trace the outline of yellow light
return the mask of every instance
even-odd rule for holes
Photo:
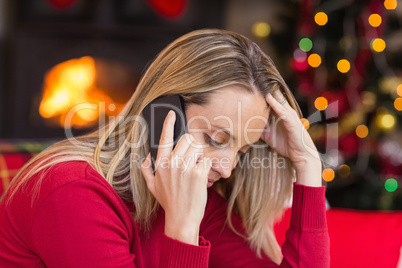
[[[326,98],[322,97],[319,97],[315,100],[314,105],[318,110],[322,111],[326,109],[328,105],[328,102]]]
[[[345,164],[340,166],[338,171],[340,176],[343,178],[345,178],[349,176],[350,174],[350,167],[347,165]]]
[[[383,126],[388,129],[392,128],[395,124],[395,119],[392,115],[388,114],[387,114],[383,116],[381,120]]]
[[[397,6],[397,1],[395,0],[385,0],[384,3],[384,7],[389,10],[391,9],[395,9]]]
[[[376,52],[381,52],[385,49],[386,45],[385,41],[384,40],[380,38],[377,38],[372,40],[371,45],[372,50],[374,50]]]
[[[337,65],[337,69],[342,73],[347,73],[350,69],[350,64],[347,60],[343,59],[339,61]]]
[[[395,125],[396,121],[395,116],[391,114],[387,113],[380,113],[376,118],[376,123],[378,127],[385,131],[387,131],[393,129]]]
[[[325,25],[328,21],[328,16],[323,12],[319,12],[315,15],[314,19],[317,24],[321,26]]]
[[[271,28],[269,24],[265,22],[257,22],[253,24],[252,28],[252,32],[256,37],[263,38],[267,37],[270,33],[271,32]]]
[[[314,67],[318,67],[321,63],[321,57],[317,54],[311,54],[308,58],[308,62],[310,66],[316,68]]]
[[[356,135],[360,138],[365,138],[367,136],[369,132],[367,126],[363,125],[359,125],[356,129]]]
[[[322,176],[325,181],[329,182],[333,180],[335,176],[335,172],[330,168],[326,168],[328,169],[324,169],[322,173]]]
[[[308,130],[310,125],[309,121],[307,119],[303,118],[300,119],[302,123],[306,130]]]
[[[397,88],[397,94],[402,97],[402,84],[399,84]]]
[[[394,105],[395,109],[399,110],[397,111],[402,111],[402,98],[398,98],[394,101]]]
[[[368,19],[369,23],[372,27],[377,27],[381,25],[382,21],[382,19],[380,15],[376,14],[371,14]]]

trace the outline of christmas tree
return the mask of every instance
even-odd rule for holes
[[[295,94],[305,116],[302,120],[320,151],[323,165],[323,178],[327,183],[327,197],[331,206],[360,209],[381,210],[402,210],[402,132],[398,122],[402,122],[402,7],[395,0],[349,1],[339,1],[329,0],[323,1],[301,0],[300,2],[290,1],[277,1],[270,4],[252,1],[252,7],[242,6],[239,1],[232,1],[232,6],[228,13],[228,28],[245,34],[254,39],[274,60]],[[254,14],[253,23],[243,18],[242,23],[250,26],[247,31],[235,19],[240,11]]]

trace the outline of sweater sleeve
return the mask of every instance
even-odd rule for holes
[[[210,204],[207,208],[207,216],[203,222],[201,228],[201,234],[210,241],[211,245],[210,262],[208,267],[318,267],[329,267],[329,239],[326,220],[325,199],[325,187],[309,187],[297,184],[294,184],[292,209],[290,226],[286,233],[286,240],[282,247],[283,260],[279,266],[270,259],[264,253],[261,259],[257,257],[255,253],[244,239],[236,234],[225,224],[226,216],[227,202],[222,203],[222,200],[216,200],[219,198],[223,199],[215,193],[215,197],[211,197],[210,203],[215,203],[214,205]],[[234,214],[232,216],[232,222],[236,230],[244,234],[241,217]],[[218,207],[213,208],[218,203]]]

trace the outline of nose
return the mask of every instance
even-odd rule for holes
[[[219,156],[216,162],[213,161],[212,168],[214,170],[219,173],[221,177],[226,179],[230,177],[231,173],[237,162],[236,158],[236,154],[231,151]]]

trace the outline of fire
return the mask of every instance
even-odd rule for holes
[[[71,120],[67,125],[78,128],[91,126],[96,124],[100,115],[115,115],[119,113],[125,104],[116,103],[111,97],[103,93],[102,89],[96,87],[96,82],[97,76],[95,60],[88,56],[77,59],[72,59],[59,64],[54,67],[46,74],[43,91],[43,98],[40,104],[39,112],[42,117],[50,120],[61,126],[66,126],[66,117],[71,110],[74,114]],[[105,109],[101,111],[99,107],[100,102],[104,102],[106,108],[112,103],[114,109]],[[88,104],[86,108],[76,109],[78,104]],[[87,108],[91,105],[97,109]]]

